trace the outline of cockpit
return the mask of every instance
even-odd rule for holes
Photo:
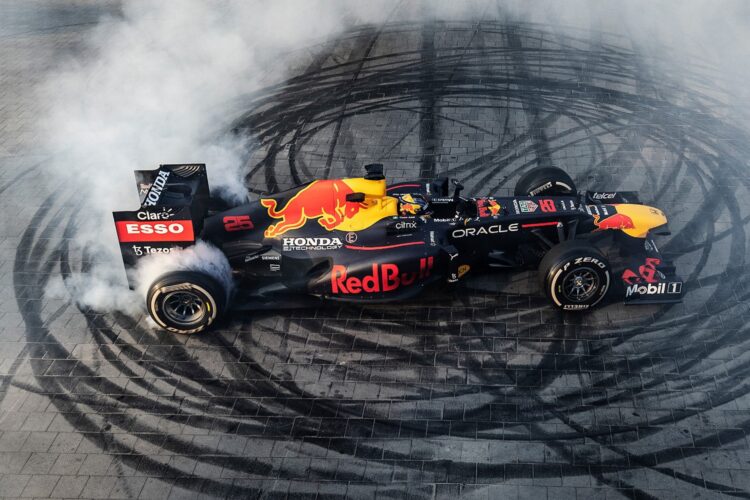
[[[498,215],[502,209],[498,202],[489,198],[472,199],[440,197],[428,199],[424,194],[401,194],[397,196],[398,215],[402,217],[419,217],[428,216],[439,219],[445,219],[458,217],[463,218],[472,218]]]
[[[399,216],[405,217],[424,216],[431,215],[430,204],[425,197],[420,194],[403,194],[398,196],[398,212]]]

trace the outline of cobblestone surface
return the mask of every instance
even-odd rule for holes
[[[520,173],[539,164],[564,166],[581,189],[632,189],[670,215],[673,234],[663,244],[688,284],[682,305],[626,308],[615,301],[587,315],[567,315],[551,310],[540,296],[534,272],[471,279],[461,291],[393,305],[351,306],[233,314],[213,333],[185,339],[149,329],[141,316],[101,313],[45,296],[44,288],[53,277],[80,272],[93,257],[70,251],[64,229],[76,219],[66,194],[34,177],[44,157],[36,153],[36,118],[44,113],[32,90],[65,53],[79,53],[86,33],[102,14],[118,12],[115,3],[14,1],[0,4],[0,339],[0,497],[169,498],[215,497],[312,498],[710,498],[750,496],[747,321],[748,134],[722,103],[721,82],[695,68],[645,63],[624,38],[604,33],[564,34],[540,25],[508,25],[496,21],[400,23],[360,28],[312,50],[285,87],[262,90],[263,107],[252,107],[237,126],[263,145],[247,153],[246,178],[251,190],[277,190],[308,179],[356,174],[364,163],[381,160],[391,181],[447,175],[460,178],[471,194],[508,194]]]

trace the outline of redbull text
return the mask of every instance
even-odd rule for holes
[[[417,279],[422,280],[429,277],[434,263],[434,257],[420,258],[420,268],[418,272],[401,272],[397,264],[373,264],[371,274],[357,277],[348,275],[346,266],[340,265],[334,265],[331,272],[331,293],[338,294],[377,293],[394,291],[402,286],[412,285]]]

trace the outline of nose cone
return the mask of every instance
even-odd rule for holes
[[[628,217],[632,222],[632,227],[624,227],[620,230],[632,237],[642,238],[646,237],[649,230],[665,225],[667,222],[667,218],[661,210],[650,206],[633,204],[614,204],[618,214],[622,214]]]

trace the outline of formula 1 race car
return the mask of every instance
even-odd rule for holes
[[[472,273],[493,269],[538,267],[541,286],[554,307],[567,311],[583,311],[598,305],[612,288],[628,303],[669,303],[681,300],[682,283],[658,250],[651,235],[666,233],[667,218],[659,209],[639,204],[635,192],[577,192],[572,179],[561,169],[545,166],[528,171],[517,183],[513,197],[462,197],[462,185],[455,181],[407,182],[386,186],[382,164],[366,165],[364,178],[321,179],[223,211],[212,210],[205,164],[163,165],[157,170],[135,171],[141,199],[140,210],[113,213],[125,267],[132,270],[141,258],[190,246],[200,239],[216,247],[231,267],[233,287],[199,268],[167,271],[147,287],[147,310],[159,326],[174,332],[188,334],[203,331],[232,304],[237,308],[264,308],[315,305],[323,300],[362,302],[396,301],[411,298],[430,285],[456,283]],[[615,269],[599,247],[605,233],[611,234],[624,264]]]

